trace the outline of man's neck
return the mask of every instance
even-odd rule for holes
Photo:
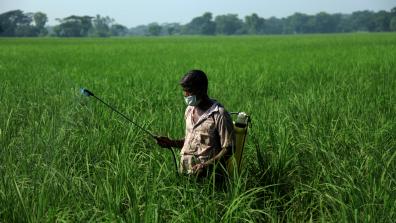
[[[202,99],[202,100],[197,106],[198,109],[204,112],[210,108],[213,104],[213,101],[208,98],[210,97],[206,97]]]
[[[213,101],[211,100],[207,97],[206,97],[194,108],[193,113],[193,123],[196,123],[203,114],[213,105]]]

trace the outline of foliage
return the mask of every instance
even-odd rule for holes
[[[185,29],[185,34],[193,34],[210,35],[214,35],[216,32],[216,23],[213,21],[212,14],[213,13],[207,12],[202,15],[203,16],[197,17],[192,19],[190,23],[186,24]]]
[[[112,26],[111,24],[110,30],[111,36],[124,36],[128,34],[128,28],[122,25],[118,24],[113,24]]]
[[[373,15],[373,13],[367,10],[363,11],[359,11],[352,13],[351,20],[352,25],[353,25],[355,30],[360,31],[373,31],[375,27],[372,19]]]
[[[162,27],[157,23],[152,23],[148,25],[148,34],[154,36],[159,36],[161,33]]]
[[[107,37],[111,35],[111,27],[115,20],[107,16],[103,17],[99,15],[95,15],[97,16],[93,19],[93,26],[94,32],[93,30],[94,36],[103,37]]]
[[[47,34],[62,37],[101,37],[134,35],[141,36],[180,35],[233,35],[250,34],[254,35],[271,34],[288,34],[321,33],[366,32],[387,32],[395,30],[394,21],[396,17],[396,6],[389,11],[382,10],[377,12],[367,10],[354,12],[351,14],[343,14],[339,13],[331,14],[325,12],[321,12],[314,15],[310,15],[298,12],[284,18],[279,18],[273,17],[267,18],[263,18],[255,13],[245,16],[244,20],[239,19],[237,14],[233,14],[217,15],[214,20],[211,12],[206,12],[201,16],[195,17],[188,23],[183,25],[178,23],[169,23],[159,24],[155,22],[147,25],[142,25],[128,29],[126,26],[116,23],[115,20],[107,16],[96,15],[96,17],[86,16],[78,16],[74,15],[61,19],[56,19],[61,23],[53,27],[44,27],[48,19],[45,14],[41,12],[33,13],[24,13],[20,10],[9,11],[0,15],[0,36],[43,36]]]
[[[176,23],[165,23],[167,24],[162,24],[163,31],[165,31],[165,34],[163,35],[174,35],[181,34],[182,26],[180,24]]]
[[[217,34],[230,35],[241,34],[245,31],[241,30],[243,29],[243,21],[238,18],[237,14],[229,14],[225,15],[220,15],[215,17],[216,28],[216,32]]]
[[[128,29],[130,30],[128,31],[130,35],[137,36],[143,36],[147,35],[148,31],[148,26],[146,25],[141,25],[139,26]]]
[[[247,16],[245,18],[245,23],[246,29],[248,34],[263,34],[265,30],[265,20],[264,18],[260,18],[256,13],[251,14],[253,15]]]
[[[32,26],[31,25],[32,20],[31,15],[24,14],[23,11],[19,10],[12,10],[14,11],[9,11],[2,14],[0,14],[0,24],[2,31],[0,34],[0,36],[30,36],[33,31],[34,31]]]
[[[37,36],[43,36],[47,34],[47,30],[44,27],[47,21],[47,15],[41,12],[33,13],[24,13],[20,10],[14,10],[10,11],[0,14],[0,36],[20,36],[24,37]]]
[[[394,32],[396,31],[396,17],[393,17],[390,23],[390,30]]]
[[[73,15],[62,19],[57,19],[60,23],[60,25],[54,27],[54,32],[55,32],[57,36],[64,37],[80,37],[87,36],[92,29],[93,28],[92,23],[92,21],[93,17],[87,16],[77,16]]]
[[[35,12],[33,16],[33,20],[37,29],[39,33],[38,35],[40,36],[44,36],[48,33],[46,28],[45,27],[46,22],[47,24],[48,19],[46,14],[41,12]]]

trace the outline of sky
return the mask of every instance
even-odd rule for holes
[[[110,1],[102,0],[0,0],[0,13],[12,10],[19,9],[25,12],[36,12],[40,11],[46,13],[49,19],[48,25],[54,25],[58,24],[55,18],[63,18],[72,15],[77,15],[81,16],[85,15],[94,16],[98,14],[114,18],[117,23],[130,27],[154,22],[163,23],[177,22],[183,24],[188,23],[193,18],[201,15],[205,12],[212,12],[214,16],[230,13],[238,14],[241,19],[245,16],[256,12],[260,17],[268,18],[274,16],[279,18],[289,16],[296,12],[300,12],[308,14],[315,14],[322,11],[330,13],[349,13],[360,10],[370,10],[375,11],[384,10],[388,11],[396,6],[396,0],[144,0],[140,1],[134,0],[114,0]]]

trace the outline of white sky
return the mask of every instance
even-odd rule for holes
[[[184,24],[190,21],[194,17],[199,16],[208,11],[216,15],[231,13],[238,14],[241,19],[245,16],[255,13],[264,18],[275,16],[279,18],[288,16],[296,12],[300,12],[308,14],[315,14],[322,11],[330,13],[349,13],[360,10],[370,10],[374,11],[385,10],[389,11],[391,8],[396,7],[396,0],[156,0],[145,0],[141,1],[133,0],[114,0],[110,1],[100,0],[0,0],[0,13],[16,9],[20,9],[25,12],[35,12],[40,11],[46,13],[49,18],[49,24],[53,25],[57,24],[54,18],[63,18],[72,15],[87,15],[94,16],[97,14],[114,18],[116,22],[129,27],[156,22],[162,23],[169,22],[176,22]]]

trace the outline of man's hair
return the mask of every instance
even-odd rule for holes
[[[190,70],[184,75],[180,81],[180,84],[182,87],[184,89],[191,92],[203,94],[207,94],[208,84],[208,80],[206,75],[203,71],[199,70]]]

